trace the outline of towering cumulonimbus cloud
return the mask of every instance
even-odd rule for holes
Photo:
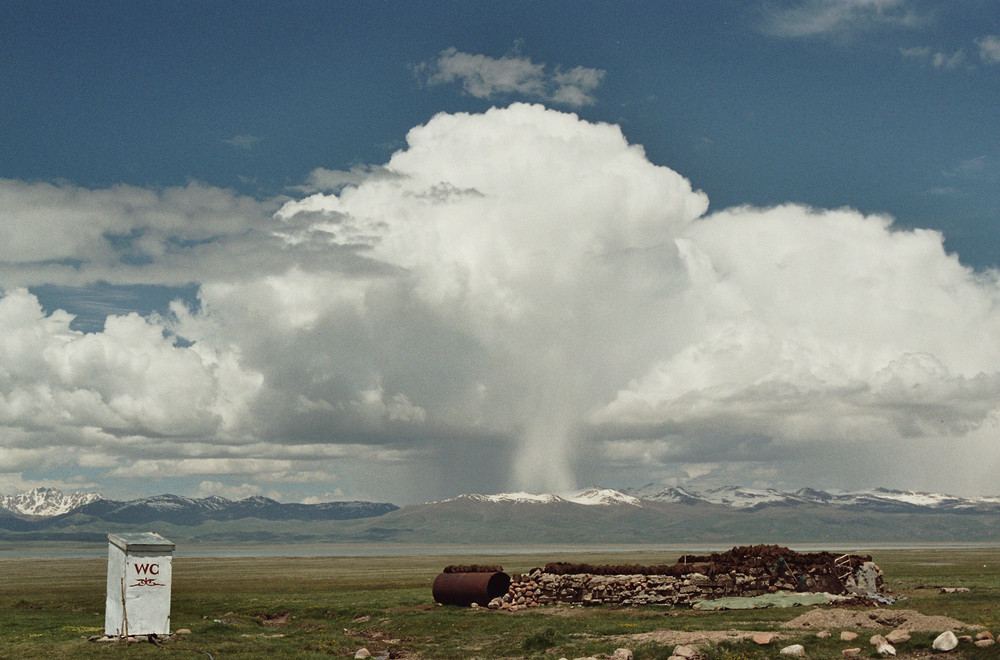
[[[613,126],[588,122],[536,106],[517,105],[479,115],[440,115],[409,133],[408,148],[395,154],[379,175],[331,195],[317,195],[286,205],[277,215],[301,233],[297,218],[307,218],[311,239],[337,246],[362,246],[368,258],[400,268],[393,278],[425,311],[476,345],[475,378],[463,386],[476,389],[479,405],[448,421],[463,426],[474,421],[521,437],[514,468],[517,484],[534,489],[564,487],[573,481],[581,436],[597,441],[585,461],[627,455],[655,470],[658,442],[681,447],[670,460],[704,461],[705,455],[722,463],[747,450],[738,460],[766,459],[775,445],[872,440],[888,443],[914,437],[950,437],[980,426],[994,415],[999,355],[996,277],[972,272],[945,252],[937,232],[896,230],[888,217],[787,205],[770,209],[736,208],[704,216],[708,200],[676,172],[654,165]],[[451,405],[445,399],[427,410],[428,419],[450,416]],[[755,438],[760,456],[746,449],[746,438]]]
[[[446,399],[427,414],[456,426],[480,425],[522,437],[516,472],[518,485],[561,489],[572,485],[570,442],[589,407],[602,398],[644,354],[650,342],[669,345],[671,338],[651,333],[676,304],[684,273],[673,238],[706,209],[708,200],[676,172],[649,163],[640,147],[628,144],[618,127],[581,121],[576,116],[525,104],[477,115],[440,115],[408,134],[408,148],[393,155],[380,175],[330,195],[319,194],[286,205],[277,215],[289,225],[288,241],[299,244],[305,231],[319,244],[360,248],[369,259],[396,267],[392,284],[424,312],[473,343],[477,354],[469,368],[475,376],[449,397],[476,400],[473,409]],[[429,330],[410,325],[411,338]],[[309,218],[307,232],[299,218]],[[450,362],[447,353],[435,359]]]

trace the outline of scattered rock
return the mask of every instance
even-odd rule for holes
[[[817,632],[815,636],[818,638],[822,639],[829,638],[831,635],[830,631],[826,630],[822,630],[822,631]]]
[[[994,645],[996,642],[992,639],[981,639],[974,642],[975,646],[981,648],[985,648]]]
[[[896,656],[896,651],[895,647],[887,642],[886,642],[876,647],[876,652],[883,656]]]
[[[683,645],[676,645],[672,653],[672,656],[689,660],[694,660],[699,656],[697,649],[691,646]]]
[[[611,657],[612,660],[633,660],[633,654],[630,649],[623,648],[619,648],[614,651]]]
[[[795,644],[782,648],[779,653],[782,655],[797,656],[805,656],[805,650],[803,646],[799,644]]]
[[[752,640],[755,644],[763,646],[768,645],[774,642],[776,636],[772,633],[761,632],[757,633],[753,633]]]
[[[190,629],[182,628],[181,629],[177,629],[174,634],[179,635],[188,635],[192,634]]]
[[[371,652],[366,648],[361,648],[355,653],[354,658],[357,660],[363,660],[371,657]]]
[[[991,632],[987,631],[982,631],[976,634],[976,640],[988,640],[995,641],[995,637]]]
[[[882,572],[874,562],[868,561],[863,563],[854,573],[847,578],[844,585],[849,592],[862,595],[880,593],[883,580],[883,576]]]
[[[958,639],[952,631],[945,631],[938,636],[934,641],[932,645],[934,650],[946,652],[952,650],[958,646]]]
[[[840,634],[840,639],[843,641],[852,641],[858,638],[858,634],[851,631],[842,631]]]
[[[875,648],[876,652],[882,655],[895,655],[897,650],[888,642],[886,637],[880,634],[870,637],[870,642]]]
[[[945,594],[966,593],[970,592],[970,588],[966,587],[943,587],[940,589],[940,593]]]
[[[911,638],[910,632],[904,628],[897,628],[885,635],[885,639],[892,644],[897,644],[904,643],[910,640]]]
[[[846,657],[853,657],[860,656],[861,648],[857,647],[845,649],[841,653]]]

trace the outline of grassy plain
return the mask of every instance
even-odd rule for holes
[[[556,561],[599,563],[673,563],[679,552],[575,553],[567,551],[530,554],[333,557],[174,557],[171,628],[192,630],[192,634],[160,648],[152,644],[95,644],[86,638],[103,633],[106,559],[0,559],[0,658],[180,658],[211,657],[221,659],[353,657],[358,648],[366,647],[376,656],[389,651],[390,657],[432,659],[571,658],[610,652],[619,647],[631,648],[637,660],[666,659],[674,646],[640,635],[657,631],[744,630],[781,631],[782,644],[803,643],[811,658],[840,657],[846,645],[836,637],[818,641],[814,632],[782,629],[781,624],[802,614],[805,608],[710,612],[652,607],[539,608],[510,614],[434,605],[430,583],[445,565],[454,563],[501,564],[511,574]],[[891,607],[950,617],[1000,633],[1000,553],[996,548],[872,551],[894,593],[907,597]],[[757,647],[749,643],[723,643],[710,649],[709,657],[735,660],[776,657],[776,647]],[[934,634],[916,634],[913,641],[899,646],[899,657],[930,657],[924,652]],[[983,650],[965,644],[949,658],[1000,658],[1000,644]],[[873,631],[858,631],[862,657],[876,657],[867,640]],[[968,593],[940,594],[941,586],[971,588]]]

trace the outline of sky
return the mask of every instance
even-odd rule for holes
[[[724,485],[855,490],[884,487],[972,496],[1000,493],[1000,21],[994,0],[803,0],[404,2],[98,2],[0,0],[0,350],[0,494],[49,486],[125,500],[160,493],[309,502],[358,499],[408,504],[475,492],[570,492],[594,485],[621,489],[652,484],[703,489]]]

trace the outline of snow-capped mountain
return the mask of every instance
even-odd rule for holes
[[[1000,507],[1000,496],[965,498],[944,494],[907,491],[880,488],[864,491],[825,491],[808,488],[787,492],[771,488],[761,489],[727,486],[696,492],[674,487],[663,488],[651,484],[637,489],[627,489],[627,493],[643,501],[690,504],[707,503],[738,509],[753,510],[771,506],[822,505],[850,509],[869,509],[887,511],[924,510],[961,512],[967,510],[986,510]]]
[[[524,492],[508,492],[489,495],[485,494],[463,494],[456,497],[444,500],[441,502],[464,501],[495,503],[519,503],[548,504],[566,501],[562,498],[553,494],[535,494]]]
[[[587,506],[628,505],[641,506],[639,499],[616,490],[593,487],[574,495],[568,496],[562,496],[554,494],[536,494],[525,492],[511,492],[488,495],[484,494],[464,494],[441,502],[469,502],[492,503],[525,504],[548,504],[571,503]]]
[[[677,487],[670,487],[661,489],[651,484],[628,492],[642,500],[685,504],[708,503],[739,509],[752,508],[763,506],[788,504],[820,501],[825,494],[820,491],[811,491],[815,496],[807,494],[803,491],[788,493],[773,489],[758,489],[733,486],[728,486],[711,489],[701,492],[696,492]]]
[[[160,495],[124,502],[98,498],[54,516],[28,512],[58,510],[42,505],[45,500],[62,504],[66,500],[48,489],[1,499],[3,503],[18,501],[24,508],[0,509],[0,540],[65,540],[104,543],[108,532],[149,528],[168,532],[173,541],[242,543],[339,542],[482,544],[497,546],[506,544],[683,543],[699,544],[779,542],[853,544],[883,542],[969,542],[996,544],[1000,538],[1000,496],[965,498],[950,495],[882,489],[854,492],[727,487],[696,491],[683,488],[651,485],[625,491],[594,487],[576,493],[544,494],[521,492],[463,495],[447,500],[403,507],[369,502],[334,502],[319,504],[284,504],[261,496],[234,501],[219,497],[197,498]]]
[[[234,501],[218,496],[203,498],[190,498],[167,494],[126,501],[108,500],[95,493],[76,493],[65,495],[55,488],[37,488],[29,492],[11,496],[0,496],[0,509],[10,513],[13,520],[32,521],[38,524],[58,523],[61,519],[73,516],[116,523],[140,523],[163,521],[178,524],[199,524],[208,520],[237,520],[245,518],[254,518],[262,520],[344,520],[378,516],[399,508],[393,504],[355,501],[312,504],[283,503],[264,497],[256,496]]]
[[[956,512],[1000,510],[1000,496],[965,498],[945,494],[904,491],[879,488],[859,492],[829,491],[806,488],[788,492],[770,488],[748,488],[736,486],[725,486],[698,492],[678,487],[665,487],[650,485],[624,491],[593,487],[573,495],[540,494],[524,492],[513,492],[494,494],[464,494],[443,502],[514,503],[540,505],[566,503],[594,506],[628,505],[638,507],[649,502],[694,505],[715,505],[731,509],[752,511],[768,507],[787,507],[809,505],[855,510],[861,509],[888,512],[925,511]]]
[[[66,494],[55,488],[38,487],[21,494],[8,496],[0,495],[0,509],[4,509],[23,516],[32,517],[49,517],[67,513],[81,506],[103,499],[100,494],[77,492]]]
[[[636,497],[611,489],[606,489],[591,487],[572,497],[566,498],[570,501],[579,504],[591,506],[600,505],[618,505],[622,504],[634,506],[641,506],[640,500]]]

